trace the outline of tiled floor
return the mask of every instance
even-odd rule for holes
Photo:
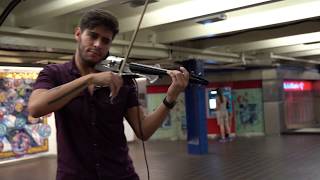
[[[147,156],[150,169],[151,180],[252,180],[320,180],[320,135],[282,135],[284,136],[264,137],[238,138],[232,142],[222,144],[218,142],[209,140],[209,153],[205,155],[189,155],[187,152],[187,145],[185,141],[150,141],[146,143]],[[42,158],[13,165],[4,166],[0,166],[0,180],[55,180],[56,158],[50,158]],[[136,169],[142,180],[147,179],[147,174],[141,142],[130,143],[130,150]]]

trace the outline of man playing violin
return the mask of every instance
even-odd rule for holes
[[[74,36],[77,42],[76,52],[72,61],[62,64],[49,64],[40,73],[35,83],[28,104],[28,109],[31,116],[36,118],[54,112],[56,120],[58,152],[57,180],[83,180],[108,179],[135,180],[139,178],[134,169],[132,161],[128,154],[128,147],[124,132],[123,117],[128,121],[138,138],[145,141],[159,128],[179,94],[186,88],[189,78],[189,74],[185,68],[181,67],[179,71],[168,71],[172,81],[168,89],[166,97],[154,112],[145,116],[138,102],[136,88],[132,79],[124,79],[119,75],[113,72],[97,72],[93,67],[106,57],[112,42],[118,32],[118,21],[112,14],[100,9],[94,9],[85,13],[80,20],[79,25],[75,30]]]

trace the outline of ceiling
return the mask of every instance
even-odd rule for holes
[[[320,0],[284,0],[280,1],[262,0],[150,0],[142,21],[141,27],[129,58],[133,61],[149,64],[159,63],[165,66],[173,66],[175,62],[190,59],[194,59],[205,62],[207,69],[238,69],[268,67],[283,65],[292,65],[302,67],[312,67],[320,64],[320,10]],[[5,8],[11,3],[18,2],[17,6],[13,9],[0,27],[0,63],[9,63],[37,64],[60,63],[70,59],[75,48],[75,41],[73,35],[73,30],[77,25],[79,17],[86,10],[97,7],[110,11],[118,17],[120,25],[120,33],[114,41],[111,50],[111,54],[124,57],[144,6],[137,6],[143,4],[144,0],[28,0],[21,1],[13,0],[0,0],[0,13],[4,12]],[[209,24],[201,24],[197,22],[217,18],[221,19]]]

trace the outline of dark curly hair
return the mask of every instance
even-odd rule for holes
[[[98,26],[103,26],[113,32],[113,39],[119,31],[119,24],[117,18],[109,12],[105,10],[101,9],[92,9],[84,13],[79,22],[79,26],[81,30],[90,29],[92,29]]]

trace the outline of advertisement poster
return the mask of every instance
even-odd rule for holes
[[[28,100],[32,90],[32,86],[40,70],[32,72],[32,71],[27,72],[16,69],[0,69],[0,160],[6,159],[24,157],[22,156],[48,151],[48,138],[51,132],[51,128],[47,123],[47,117],[35,118],[28,115],[27,106]]]
[[[160,104],[161,104],[166,95],[165,93],[160,93],[158,94],[151,94],[147,96],[147,108],[149,113],[155,110],[159,105]],[[162,128],[166,128],[171,127],[171,125],[170,112],[166,118],[166,119],[162,124]]]
[[[165,120],[162,124],[161,128],[157,130],[155,134],[152,137],[155,139],[160,139],[167,138],[176,139],[185,138],[186,134],[185,135],[186,125],[186,119],[184,93],[181,93],[176,101],[177,102],[175,106],[169,113]],[[152,93],[147,95],[147,108],[149,114],[151,112],[161,104],[166,95],[166,93]]]
[[[233,91],[234,96],[234,100],[236,123],[236,134],[253,133],[263,133],[264,131],[263,118],[262,95],[261,89],[238,89]]]

